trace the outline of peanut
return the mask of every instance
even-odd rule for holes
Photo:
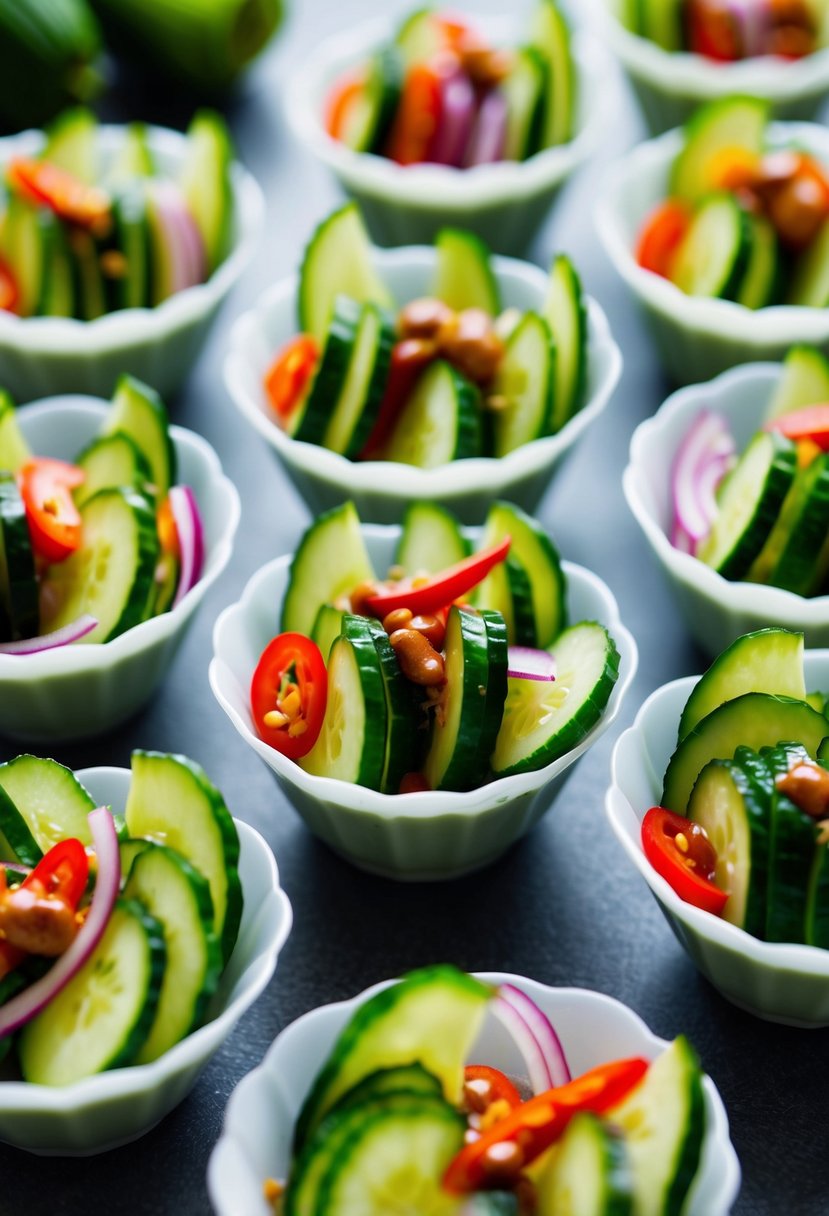
[[[413,629],[404,628],[396,630],[389,639],[397,657],[402,672],[410,681],[419,685],[432,686],[442,684],[445,679],[444,660],[423,634]]]

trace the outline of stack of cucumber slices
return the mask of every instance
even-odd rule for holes
[[[53,961],[34,952],[10,951],[7,940],[0,943],[0,1048],[14,1048],[24,1080],[61,1087],[108,1069],[155,1060],[204,1021],[209,1003],[234,946],[241,918],[243,898],[238,874],[239,842],[236,828],[221,795],[197,765],[181,756],[135,751],[132,758],[132,779],[123,818],[99,807],[73,773],[53,760],[24,755],[0,766],[0,829],[1,903],[25,888],[31,870],[61,852],[61,843],[71,840],[95,852],[94,879],[79,905],[81,926],[68,950]]]
[[[521,990],[508,985],[499,990],[443,964],[416,971],[362,1003],[341,1032],[304,1101],[295,1129],[294,1157],[284,1195],[284,1216],[329,1216],[349,1210],[364,1216],[387,1216],[392,1194],[396,1211],[426,1216],[558,1216],[565,1212],[596,1216],[676,1216],[682,1209],[700,1165],[706,1122],[702,1077],[693,1050],[679,1037],[651,1063],[639,1057],[609,1062],[572,1081],[561,1051],[562,1076],[537,1086],[517,1077],[518,1086],[487,1062],[467,1070],[464,1064],[483,1020],[509,1003],[520,1024],[528,1012],[557,1043],[555,1032],[542,1010]],[[487,1123],[486,1101],[508,1107]],[[489,1078],[476,1091],[469,1078]]]
[[[683,145],[668,175],[669,202],[655,211],[643,229],[639,247],[640,263],[656,270],[645,252],[669,208],[675,235],[670,253],[657,268],[688,295],[729,300],[755,310],[777,304],[823,308],[829,305],[829,173],[815,157],[794,145],[766,144],[769,105],[756,97],[740,96],[714,101],[700,108],[685,126]]]
[[[306,635],[316,642],[328,666],[328,702],[321,731],[314,747],[298,761],[309,772],[396,794],[405,774],[420,773],[425,779],[422,789],[465,791],[489,780],[542,768],[574,748],[601,718],[618,675],[619,653],[606,628],[595,622],[568,623],[566,579],[554,545],[536,522],[510,503],[494,503],[480,535],[480,551],[509,540],[509,555],[470,591],[463,606],[445,604],[444,683],[427,691],[405,678],[384,627],[352,603],[351,594],[370,583],[380,590],[353,504],[347,503],[320,517],[307,531],[294,556],[282,610],[281,630]],[[439,581],[443,572],[469,558],[469,541],[452,516],[438,505],[422,502],[412,504],[405,515],[389,587],[406,592],[413,582]],[[518,678],[510,673],[509,645],[552,652],[556,667],[555,679]]]
[[[22,433],[11,398],[0,392],[0,645],[10,653],[26,654],[67,642],[107,642],[146,620],[169,610],[200,577],[204,554],[201,518],[191,488],[176,485],[176,456],[165,406],[153,389],[126,375],[119,382],[99,437],[78,454],[75,466],[63,465],[74,477],[74,516],[79,520],[77,544],[60,559],[49,560],[38,550],[32,519],[57,508],[47,500],[30,500],[23,481],[27,470],[38,465]]]
[[[436,238],[436,265],[429,297],[451,317],[453,329],[470,315],[482,337],[470,340],[473,367],[476,341],[484,343],[486,355],[496,354],[477,380],[470,368],[469,346],[462,364],[458,341],[444,343],[439,331],[419,338],[403,331],[393,312],[408,302],[395,300],[374,265],[371,247],[356,204],[350,203],[330,216],[315,231],[302,262],[298,294],[298,324],[319,354],[313,374],[293,398],[280,403],[278,419],[293,439],[323,446],[348,458],[389,460],[429,468],[480,455],[501,457],[525,444],[559,431],[584,405],[587,355],[587,326],[584,300],[578,275],[565,254],[554,258],[545,302],[539,311],[502,310],[499,287],[488,250],[477,237],[458,229],[445,229]],[[276,355],[265,386],[292,356],[293,343]]]
[[[742,636],[720,655],[696,685],[680,718],[678,743],[665,775],[661,805],[702,825],[717,853],[716,885],[729,894],[722,916],[751,934],[766,941],[803,943],[829,948],[829,844],[819,806],[807,810],[785,780],[787,773],[804,765],[807,779],[819,777],[829,758],[829,723],[825,714],[826,698],[824,692],[806,693],[803,666],[803,635],[772,627]],[[822,816],[829,819],[829,798]]]
[[[0,306],[20,315],[75,318],[90,321],[117,309],[155,306],[177,292],[205,281],[228,255],[233,235],[233,199],[230,175],[232,151],[225,124],[216,113],[198,112],[188,130],[184,155],[174,175],[156,154],[142,124],[126,126],[114,152],[91,111],[80,108],[65,112],[45,131],[45,143],[38,157],[13,157],[5,167],[5,186],[0,203]]]

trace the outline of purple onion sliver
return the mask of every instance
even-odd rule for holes
[[[770,29],[770,7],[765,0],[727,0],[727,7],[739,31],[741,48],[743,58],[751,58],[768,54],[768,36]]]
[[[0,654],[23,656],[38,653],[65,646],[77,641],[92,631],[98,624],[98,619],[89,614],[83,614],[74,621],[54,631],[34,638],[0,643]]]
[[[523,646],[509,646],[508,651],[508,677],[527,679],[539,681],[554,681],[556,676],[556,666],[554,657],[549,651]]]
[[[181,220],[183,201],[175,185],[167,181],[153,181],[152,196],[156,217],[167,252],[170,269],[169,285],[171,294],[175,294],[189,286],[188,255],[182,241],[182,231]]]
[[[102,806],[89,813],[88,818],[97,860],[97,874],[94,892],[87,916],[70,946],[41,978],[0,1007],[0,1038],[10,1034],[36,1016],[65,986],[81,968],[93,952],[105,930],[119,891],[121,872],[118,839],[112,816],[107,808]]]
[[[673,547],[682,552],[692,556],[696,556],[697,543],[695,539],[689,535],[679,522],[675,522],[672,529],[670,540]]]
[[[174,609],[184,596],[198,581],[202,573],[204,562],[204,534],[202,520],[195,496],[190,486],[172,486],[169,493],[170,507],[176,527],[180,552],[180,567],[178,584],[172,606]]]
[[[488,92],[481,103],[468,143],[463,160],[463,166],[468,167],[499,162],[503,159],[506,138],[508,109],[506,98],[500,90],[496,88]]]
[[[566,1084],[571,1080],[571,1074],[561,1042],[549,1018],[529,996],[521,990],[510,984],[503,984],[499,990],[500,997],[520,1013],[536,1040],[544,1058],[546,1067],[550,1075],[550,1085],[556,1087]]]
[[[455,68],[441,80],[441,105],[439,122],[427,158],[429,162],[460,168],[474,123],[476,112],[476,101],[474,89],[467,75],[459,68]]]
[[[537,1039],[530,1029],[523,1015],[504,997],[502,988],[489,1006],[493,1013],[511,1036],[519,1050],[528,1072],[528,1078],[533,1094],[543,1093],[552,1086],[549,1070]]]

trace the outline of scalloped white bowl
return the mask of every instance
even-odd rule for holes
[[[621,63],[638,99],[650,131],[656,135],[683,123],[699,105],[709,100],[735,94],[745,94],[769,100],[775,118],[790,120],[811,120],[829,94],[829,47],[796,61],[787,61],[779,57],[765,56],[724,64],[690,52],[668,52],[649,39],[637,35],[626,29],[613,11],[611,0],[590,0],[596,24],[611,50]]]
[[[356,152],[328,135],[323,124],[324,100],[331,86],[344,73],[356,67],[395,36],[396,22],[384,17],[327,39],[295,70],[286,93],[288,116],[297,139],[333,173],[345,191],[358,200],[373,237],[382,243],[392,245],[429,243],[443,225],[459,225],[474,231],[499,253],[521,254],[531,242],[565,180],[590,156],[605,128],[608,110],[607,81],[608,59],[602,49],[577,32],[572,40],[579,86],[574,138],[566,144],[547,149],[523,162],[505,162],[465,169],[429,164],[402,166],[382,156]],[[520,19],[473,17],[474,23],[498,45],[525,38],[526,13]]]
[[[683,142],[683,132],[676,130],[644,143],[620,159],[606,178],[594,213],[597,230],[612,263],[639,305],[643,307],[666,371],[677,384],[697,383],[740,363],[782,359],[790,345],[810,342],[829,354],[829,310],[780,304],[754,311],[731,301],[689,296],[666,279],[640,267],[635,258],[636,238],[647,215],[667,196],[670,167]],[[810,123],[771,123],[768,129],[768,146],[775,148],[794,142],[829,166],[829,129]]]
[[[107,643],[77,644],[26,656],[0,654],[0,732],[21,740],[51,742],[74,740],[107,733],[131,716],[149,700],[166,674],[202,599],[227,564],[241,513],[237,490],[222,471],[218,456],[207,442],[191,430],[172,425],[170,432],[178,462],[178,481],[193,487],[204,523],[205,563],[201,578],[173,610],[145,621]],[[71,460],[98,434],[110,403],[79,395],[64,395],[23,407],[17,412],[22,431],[35,454]]]
[[[240,735],[273,772],[280,787],[312,832],[345,858],[362,869],[400,880],[424,881],[454,878],[490,863],[540,820],[577,759],[612,725],[639,661],[635,642],[619,618],[617,605],[607,586],[591,572],[567,562],[563,563],[568,582],[568,609],[571,620],[598,620],[610,630],[620,654],[620,674],[602,718],[572,752],[534,772],[504,777],[467,792],[421,792],[403,795],[385,794],[339,780],[312,775],[263,742],[254,731],[249,706],[249,684],[261,652],[277,631],[292,554],[267,563],[248,583],[239,602],[225,609],[214,626],[214,653],[209,672],[212,692]],[[368,525],[361,529],[376,570],[389,568],[400,529]]]
[[[622,359],[603,311],[594,300],[588,299],[588,361],[585,405],[557,434],[533,441],[499,459],[483,457],[456,461],[433,469],[380,461],[352,461],[319,445],[300,442],[288,436],[275,420],[263,389],[264,376],[277,351],[298,331],[296,274],[275,284],[234,324],[224,369],[227,387],[239,411],[267,441],[297,489],[317,514],[352,497],[362,519],[389,523],[398,522],[408,501],[436,498],[470,524],[480,520],[493,500],[504,497],[532,512],[547,489],[556,470],[582,434],[606,408],[621,373]],[[433,247],[410,247],[396,250],[374,249],[372,255],[377,271],[387,285],[398,307],[429,292],[437,257]],[[540,310],[545,300],[548,278],[538,267],[512,259],[494,257],[493,266],[505,307]]]
[[[113,312],[91,321],[49,317],[21,318],[0,309],[0,383],[19,401],[65,392],[87,393],[104,397],[110,395],[121,372],[129,372],[152,385],[165,396],[173,393],[188,374],[204,342],[217,311],[250,260],[264,221],[264,199],[255,179],[236,161],[231,169],[235,211],[233,246],[226,258],[205,283],[180,291],[154,308],[132,308]],[[147,126],[148,144],[162,171],[173,175],[182,163],[187,137],[171,129]],[[15,155],[36,155],[44,143],[43,131],[32,130],[0,139],[0,166]],[[103,157],[112,155],[123,138],[124,126],[101,126],[100,135]]]
[[[829,646],[829,595],[808,598],[774,587],[754,583],[729,581],[701,561],[676,549],[669,540],[672,517],[670,471],[678,448],[694,418],[706,407],[725,416],[740,452],[762,426],[771,395],[781,375],[781,364],[764,363],[740,366],[704,384],[690,386],[671,395],[652,418],[638,425],[631,439],[629,463],[622,476],[626,500],[668,580],[691,636],[704,651],[714,657],[741,634],[773,624],[804,632],[807,646]]]
[[[375,993],[389,985],[390,981],[375,985],[350,1000],[320,1007],[302,1016],[279,1034],[261,1064],[239,1083],[229,1100],[222,1134],[208,1162],[208,1191],[217,1216],[273,1216],[261,1192],[265,1178],[286,1178],[290,1163],[293,1128],[300,1106],[336,1038],[356,1009]],[[496,985],[508,982],[518,986],[537,1002],[555,1025],[574,1075],[615,1058],[640,1055],[653,1060],[666,1046],[628,1006],[606,995],[580,988],[553,988],[527,978],[500,972],[483,972],[478,977]],[[706,1127],[701,1163],[683,1216],[726,1216],[739,1191],[740,1165],[730,1140],[727,1115],[721,1099],[710,1077],[703,1080]],[[519,1076],[524,1069],[512,1046],[488,1018],[472,1056]]]
[[[684,902],[648,862],[641,848],[641,821],[648,809],[660,801],[663,775],[675,747],[680,714],[698,677],[686,677],[661,686],[645,701],[632,726],[622,733],[613,750],[611,783],[606,798],[606,812],[613,830],[627,855],[647,883],[678,940],[703,975],[734,1005],[767,1020],[804,1028],[817,1028],[829,1025],[829,951],[805,945],[763,942],[724,920]],[[818,650],[805,652],[806,685],[809,689],[829,687],[829,650]]]
[[[83,1156],[109,1150],[145,1134],[187,1096],[200,1073],[271,979],[280,951],[291,929],[291,905],[280,887],[277,867],[269,846],[255,830],[242,821],[235,820],[240,840],[239,872],[245,901],[238,939],[210,1005],[206,1023],[150,1064],[114,1069],[59,1089],[7,1079],[7,1064],[0,1074],[0,1141],[40,1155]],[[130,782],[129,770],[110,766],[78,770],[78,776],[96,800],[123,813]]]

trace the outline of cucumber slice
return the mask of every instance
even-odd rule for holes
[[[722,154],[735,148],[758,157],[764,149],[766,127],[769,114],[769,103],[759,98],[748,96],[733,96],[715,100],[699,108],[685,126],[685,142],[672,167],[669,182],[669,195],[695,203],[719,185],[718,168],[722,163]]]
[[[416,501],[408,504],[403,517],[401,535],[396,548],[394,562],[409,577],[434,574],[466,558],[469,553],[469,545],[460,530],[457,520],[448,510],[438,504],[427,501]]]
[[[772,793],[770,801],[770,852],[767,909],[764,937],[769,941],[796,943],[804,941],[809,886],[816,845],[816,821],[773,785],[774,779],[784,774],[794,765],[806,758],[805,749],[788,746],[764,749],[761,756],[771,773]]]
[[[791,279],[786,303],[790,305],[823,308],[829,306],[829,222],[824,222],[820,230],[805,251],[801,253],[797,259]]]
[[[475,590],[474,603],[481,609],[485,608],[494,610],[503,618],[509,645],[535,645],[536,628],[531,587],[529,576],[520,561],[509,555],[504,561],[495,566]]]
[[[488,758],[494,749],[503,716],[508,689],[508,641],[506,624],[500,612],[489,609],[482,609],[480,614],[485,626],[487,639],[488,675],[486,689],[484,721],[481,732],[480,751],[482,756]]]
[[[93,799],[71,771],[54,760],[23,754],[0,766],[0,785],[16,812],[14,817],[2,813],[6,809],[0,804],[0,829],[17,857],[24,865],[35,866],[44,853],[65,837],[75,837],[85,845],[93,844],[87,816],[96,806]]]
[[[99,944],[83,967],[33,1021],[24,1026],[19,1039],[19,1058],[24,1080],[41,1085],[64,1086],[100,1072],[132,1063],[147,1037],[156,1013],[165,961],[165,950],[161,927],[136,901],[118,900]]]
[[[776,745],[782,740],[799,740],[812,758],[816,756],[818,747],[827,733],[827,719],[803,701],[761,692],[748,692],[727,701],[698,722],[679,744],[671,758],[665,775],[661,805],[680,814],[685,814],[692,788],[704,766],[712,759],[731,759],[740,745],[756,751],[763,747]]]
[[[829,557],[823,548],[829,534],[829,452],[817,457],[806,467],[798,471],[765,546],[748,573],[748,580],[767,583],[803,596],[812,594],[821,586],[829,565]]]
[[[549,325],[543,317],[531,310],[524,314],[507,341],[502,359],[492,383],[491,396],[504,404],[492,414],[493,453],[500,457],[521,446],[547,434],[553,429],[553,413],[557,352]]]
[[[187,148],[179,182],[184,197],[203,239],[208,269],[211,274],[227,255],[233,238],[234,216],[231,170],[233,155],[232,144],[224,119],[213,110],[201,110],[194,116],[187,130]]]
[[[750,263],[752,231],[747,216],[732,194],[716,193],[705,197],[699,204],[672,261],[671,279],[678,288],[690,296],[736,300]]]
[[[81,507],[82,543],[65,561],[48,566],[41,581],[42,625],[46,632],[63,627],[85,613],[95,616],[99,623],[78,644],[110,641],[144,620],[160,550],[155,515],[149,503],[143,496],[128,488],[101,490]]]
[[[371,253],[372,248],[357,205],[352,202],[335,211],[316,228],[306,249],[300,271],[298,295],[299,329],[314,336],[323,344],[337,295],[345,295],[360,303],[374,303],[380,308],[393,310],[393,299],[372,265]]]
[[[393,122],[400,100],[403,83],[403,62],[398,49],[390,44],[371,57],[366,68],[363,88],[349,109],[347,121],[337,138],[355,151],[380,153]]]
[[[633,1175],[634,1207],[637,1216],[680,1216],[701,1159],[706,1122],[702,1077],[696,1057],[684,1036],[680,1036],[651,1063],[643,1080],[621,1104],[608,1113],[612,1122],[622,1129]]]
[[[478,389],[450,364],[442,360],[436,360],[422,373],[400,414],[382,456],[386,460],[430,468],[482,454],[482,434]]]
[[[154,299],[151,232],[145,189],[140,185],[122,189],[113,201],[113,235],[110,250],[102,259],[102,270],[108,281],[109,295],[113,309],[149,307]]]
[[[342,622],[345,615],[344,611],[329,604],[322,604],[318,611],[310,635],[320,650],[327,664],[332,644],[342,631]]]
[[[135,1058],[136,1063],[146,1063],[156,1059],[201,1024],[209,998],[215,991],[222,968],[221,950],[213,929],[213,909],[208,882],[184,857],[164,845],[148,844],[134,859],[124,893],[125,898],[138,900],[152,917],[161,924],[166,952],[166,965],[160,991],[157,1012],[148,1036]]]
[[[5,862],[18,863],[29,869],[36,864],[42,853],[23,819],[12,800],[0,785],[0,861]],[[24,855],[30,860],[24,861],[10,843],[6,832],[10,828],[13,836],[17,835],[18,845],[22,839]],[[15,877],[15,872],[5,868],[7,883],[20,880]]]
[[[548,72],[547,61],[538,48],[530,46],[516,49],[510,71],[500,85],[507,107],[506,131],[504,139],[503,160],[521,161],[536,153],[540,147],[543,126]]]
[[[562,632],[552,648],[556,659],[556,679],[552,682],[510,678],[503,719],[491,760],[495,777],[535,770],[549,764],[574,748],[588,733],[601,717],[618,676],[619,654],[612,639],[603,626],[595,622],[582,622]]]
[[[446,682],[440,707],[433,721],[429,748],[422,769],[431,790],[467,790],[480,785],[482,767],[486,766],[487,756],[481,751],[483,731],[486,720],[486,699],[489,674],[488,641],[485,623],[479,614],[459,609],[453,605],[448,616],[444,648]]]
[[[323,446],[354,460],[363,449],[376,420],[387,382],[392,348],[394,344],[394,330],[379,309],[372,303],[357,304],[347,300],[349,307],[355,310],[353,342],[344,375],[331,399],[327,424],[322,439]],[[344,301],[338,297],[335,313]]]
[[[457,311],[472,308],[481,309],[494,317],[501,311],[499,286],[491,265],[490,250],[480,237],[465,230],[448,227],[440,230],[434,240],[437,261],[431,294]]]
[[[37,306],[37,313],[45,316],[70,317],[75,315],[78,302],[76,298],[76,276],[72,253],[62,223],[50,212],[44,209],[39,214],[42,244],[42,275],[40,295]]]
[[[80,229],[74,229],[69,236],[75,280],[75,314],[80,320],[93,321],[107,312],[106,287],[100,261],[100,249],[95,239],[87,232]]]
[[[378,790],[382,788],[385,765],[385,743],[388,731],[386,697],[380,661],[373,643],[361,644],[341,635],[332,645],[328,662],[328,699],[322,729],[313,748],[297,762],[308,773],[340,780]]]
[[[185,857],[207,881],[213,906],[213,929],[220,943],[223,962],[227,962],[235,945],[243,908],[243,897],[238,872],[239,840],[235,825],[221,794],[198,764],[182,756],[135,750],[131,757],[132,778],[125,813],[129,835],[165,844]]]
[[[823,353],[813,346],[797,345],[790,349],[782,363],[781,374],[771,398],[765,419],[770,420],[817,403],[829,401],[829,361]]]
[[[119,853],[121,865],[121,884],[122,890],[128,881],[134,861],[145,850],[152,847],[152,842],[138,838],[128,837],[119,842]]]
[[[35,575],[35,567],[25,508],[13,474],[2,472],[0,476],[0,629],[13,639],[27,639],[36,636],[39,631],[38,588]]]
[[[665,50],[671,52],[683,50],[682,8],[676,0],[636,0],[638,32]]]
[[[781,261],[776,232],[772,224],[762,216],[749,214],[750,242],[749,255],[742,279],[735,296],[736,301],[748,308],[757,309],[768,306],[775,302],[781,280]]]
[[[122,432],[128,435],[143,453],[150,465],[156,494],[159,501],[165,496],[176,479],[177,467],[176,455],[169,432],[169,418],[165,405],[156,391],[127,373],[119,378],[108,417],[102,431],[103,435]]]
[[[769,811],[773,790],[770,779],[758,774],[758,763],[745,764],[745,754],[749,749],[737,748],[733,761],[712,760],[701,771],[695,783],[688,803],[687,816],[704,828],[717,853],[715,884],[730,894],[722,914],[724,919],[757,937],[764,938],[765,928],[770,844]]]
[[[13,192],[7,201],[2,231],[2,251],[18,289],[17,312],[24,317],[35,315],[41,300],[44,270],[44,247],[43,228],[38,211]]]
[[[98,122],[93,112],[85,107],[79,106],[63,111],[45,130],[46,142],[42,152],[42,159],[64,170],[88,186],[97,185],[99,175],[99,159]]]
[[[378,1069],[419,1063],[440,1080],[446,1101],[459,1105],[462,1091],[464,1062],[481,1026],[485,1010],[494,990],[451,965],[436,965],[410,972],[403,980],[375,994],[359,1007],[339,1036],[303,1104],[296,1124],[295,1147],[299,1150],[323,1117],[348,1090]]]
[[[801,700],[805,698],[805,684],[803,670],[804,639],[802,634],[779,628],[769,628],[748,633],[738,638],[718,656],[697,683],[689,697],[680,719],[678,737],[680,743],[699,722],[720,705],[748,692],[763,692]]]
[[[496,502],[490,507],[481,541],[481,548],[486,548],[511,536],[509,558],[518,562],[529,579],[534,623],[533,638],[527,644],[546,649],[558,637],[567,622],[566,584],[558,552],[550,539],[538,523],[519,508],[506,502]],[[485,589],[487,584],[485,579],[478,602],[486,606],[499,607],[488,603]]]
[[[126,125],[123,131],[121,143],[109,166],[104,179],[105,188],[112,189],[122,187],[134,181],[135,178],[150,177],[155,174],[156,168],[153,156],[148,143],[146,124],[134,121]]]
[[[796,446],[777,432],[758,432],[744,450],[736,465],[726,477],[718,491],[718,513],[711,531],[698,550],[698,557],[729,580],[740,580],[746,575],[767,541],[795,477],[797,466]]]
[[[0,387],[0,471],[16,473],[32,454],[28,444],[20,430],[14,401],[7,391]]]
[[[537,0],[530,27],[530,41],[544,57],[548,67],[545,85],[545,101],[540,143],[542,148],[564,143],[572,139],[575,115],[577,83],[570,44],[570,31],[562,13],[553,0]]]
[[[567,255],[560,254],[555,257],[551,268],[544,315],[549,325],[556,348],[554,384],[550,430],[557,431],[583,406],[587,367],[587,332],[586,311],[580,279]]]
[[[559,1216],[563,1213],[572,1213],[581,1216],[633,1216],[632,1178],[625,1142],[611,1126],[589,1113],[580,1113],[572,1119],[557,1146],[557,1150],[537,1182],[537,1216]]]
[[[379,1069],[356,1084],[340,1098],[330,1112],[342,1112],[369,1100],[375,1100],[391,1094],[423,1094],[442,1099],[443,1090],[440,1080],[418,1063],[408,1065]]]
[[[100,490],[126,486],[144,493],[152,483],[152,474],[149,463],[133,439],[125,433],[118,432],[93,440],[75,460],[75,464],[85,472],[85,481],[75,492],[75,501],[80,506]]]
[[[406,67],[418,62],[423,62],[431,59],[444,47],[445,43],[436,20],[434,9],[426,7],[415,11],[406,18],[395,36],[395,44],[402,57]]]
[[[305,533],[293,557],[281,615],[281,630],[310,634],[320,607],[324,604],[333,604],[363,583],[374,579],[375,575],[361,534],[359,518],[354,503],[349,501],[320,515]]]
[[[298,441],[322,445],[333,407],[343,389],[356,346],[361,313],[360,305],[349,297],[340,294],[335,299],[320,362],[309,391],[303,400],[288,418],[288,433]]]

